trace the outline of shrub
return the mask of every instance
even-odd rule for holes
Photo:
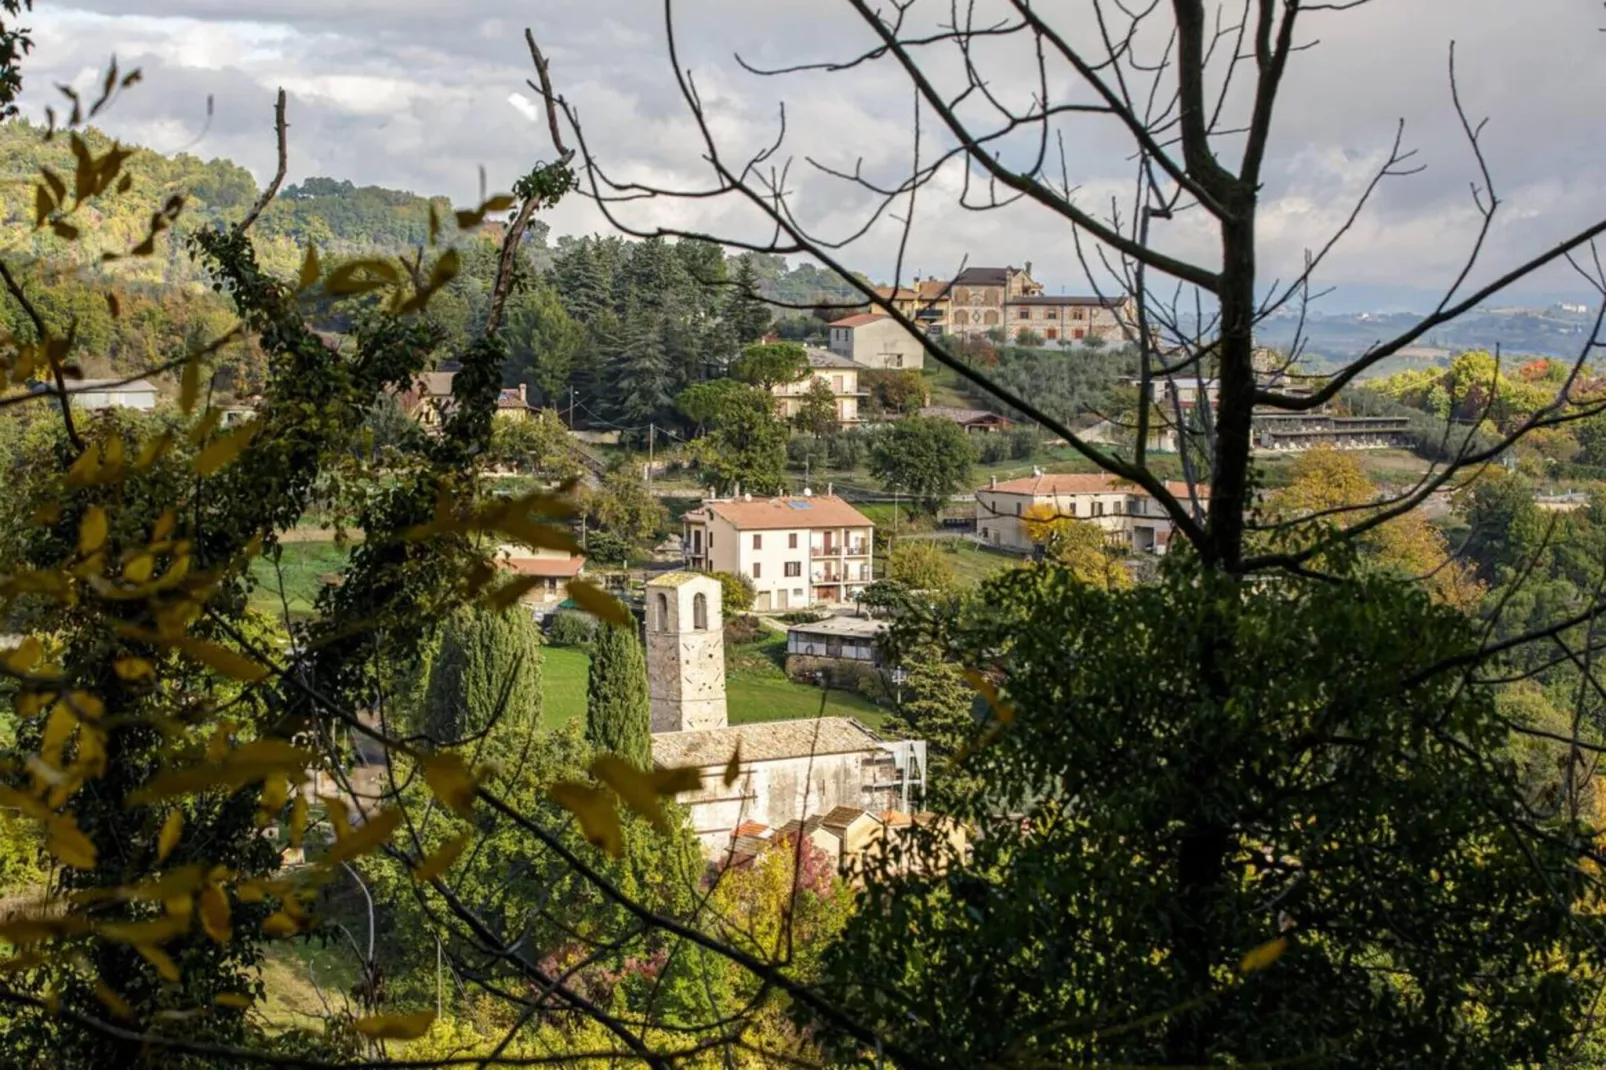
[[[709,574],[719,581],[722,588],[721,601],[723,611],[728,615],[747,612],[752,607],[756,594],[752,580],[748,577],[728,572],[720,571]]]
[[[729,645],[740,645],[752,643],[758,639],[764,628],[757,617],[749,614],[743,614],[726,619],[723,630],[724,642]]]
[[[596,620],[592,616],[576,612],[560,611],[549,618],[545,624],[545,636],[548,644],[557,647],[582,647],[590,645],[595,640],[596,630]]]

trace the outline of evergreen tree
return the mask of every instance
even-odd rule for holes
[[[751,256],[741,256],[737,261],[725,317],[732,327],[738,343],[743,345],[759,341],[769,331],[772,321],[771,309],[758,295],[759,275]]]
[[[662,324],[658,317],[639,310],[626,321],[620,343],[607,363],[607,408],[615,420],[644,441],[649,422],[662,422],[672,394],[672,378],[663,344]]]
[[[535,383],[548,404],[558,405],[565,400],[576,362],[584,354],[589,340],[586,330],[566,309],[561,298],[550,284],[541,283],[516,296],[509,302],[504,333],[509,349],[508,369],[514,379]]]
[[[974,735],[976,721],[972,712],[976,693],[966,681],[960,668],[947,659],[936,644],[928,640],[913,644],[903,652],[900,661],[907,671],[907,677],[901,688],[897,709],[884,724],[888,731],[904,737],[926,740],[932,759],[947,759],[957,753]],[[949,782],[944,789],[956,787]]]
[[[447,620],[429,676],[418,728],[441,745],[482,732],[499,713],[502,724],[535,727],[539,722],[541,703],[539,645],[541,635],[526,613],[516,610],[498,612],[469,607]]]
[[[644,769],[651,766],[650,718],[645,657],[634,626],[624,627],[605,624],[598,628],[589,667],[586,731],[586,738],[600,750],[613,753]]]
[[[611,306],[613,283],[602,255],[593,239],[583,238],[577,241],[561,243],[559,253],[554,262],[552,277],[564,307],[572,317],[589,326],[601,311]]]

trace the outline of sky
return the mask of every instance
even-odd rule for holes
[[[676,81],[663,3],[635,0],[37,0],[22,106],[35,117],[60,100],[53,83],[93,87],[110,56],[145,76],[101,124],[112,135],[162,151],[234,158],[264,180],[273,172],[272,103],[278,86],[289,92],[290,180],[323,175],[475,202],[483,168],[494,193],[553,153],[521,34],[529,24],[547,54],[557,89],[578,112],[587,145],[613,179],[694,192],[712,185],[706,147]],[[1292,277],[1342,222],[1387,156],[1400,122],[1416,174],[1385,180],[1316,276],[1335,290],[1315,306],[1328,312],[1431,307],[1460,270],[1479,224],[1469,187],[1483,183],[1453,108],[1446,66],[1453,41],[1462,103],[1474,122],[1487,119],[1482,145],[1501,204],[1470,281],[1487,280],[1606,215],[1606,33],[1606,11],[1597,0],[1374,0],[1353,10],[1307,13],[1296,38],[1313,46],[1292,57],[1266,160],[1257,235],[1261,280]],[[910,171],[918,116],[910,80],[888,59],[836,71],[763,76],[743,69],[851,60],[877,41],[847,0],[674,0],[672,22],[681,68],[689,70],[720,156],[735,168],[776,139],[784,108],[785,138],[766,166],[785,169],[789,204],[814,233],[842,246],[842,262],[878,280],[949,274],[962,264],[1031,265],[1052,292],[1086,292],[1089,275],[1107,286],[1095,249],[1048,209],[1022,202],[985,212],[963,208],[964,169],[948,165],[917,195],[910,227],[906,199],[871,223],[877,197],[821,167],[895,185]],[[1049,151],[1053,172],[1076,187],[1076,203],[1100,215],[1132,203],[1132,144],[1108,116],[1076,114],[1059,125]],[[766,234],[750,204],[729,197],[636,200],[615,210],[631,228],[679,227],[752,240]],[[996,99],[1017,107],[1037,92],[1037,66],[1021,41],[983,42],[972,57]],[[1156,226],[1164,249],[1213,268],[1217,244],[1197,210]],[[1563,267],[1510,291],[1509,304],[1591,299],[1591,289]],[[1065,0],[1043,8],[1078,48],[1096,45],[1092,0]],[[571,198],[546,217],[555,235],[608,231],[610,222],[582,198]],[[938,86],[952,87],[962,68],[952,45],[924,50],[925,68]],[[1064,64],[1048,69],[1048,98],[1059,104],[1092,99]],[[1250,69],[1242,68],[1227,89],[1227,119],[1247,112]],[[921,159],[928,161],[944,146],[934,114],[919,113]],[[1139,57],[1153,57],[1168,27],[1151,24],[1133,40]],[[928,25],[951,10],[948,0],[916,0],[913,18]],[[974,93],[961,114],[977,123],[988,119],[984,98]],[[1018,138],[1002,143],[1003,159],[1016,161],[1033,148]],[[979,0],[983,18],[1004,0]]]

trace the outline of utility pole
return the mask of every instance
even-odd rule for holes
[[[575,390],[571,384],[570,391],[569,420],[569,425],[570,431],[574,429]]]
[[[646,481],[649,494],[651,491],[651,485],[654,453],[655,431],[655,424],[649,423],[649,459],[646,472]]]

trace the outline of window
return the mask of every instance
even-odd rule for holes
[[[981,537],[984,541],[988,539],[989,535],[989,529],[984,525],[980,530]]]
[[[787,577],[801,577],[801,562],[784,562],[784,575]]]
[[[1053,320],[1058,318],[1058,310],[1053,308],[1049,308],[1044,311],[1045,318]]]
[[[1072,310],[1072,320],[1080,321],[1084,319],[1084,314],[1082,309],[1078,308]]]
[[[657,615],[657,630],[662,631],[668,630],[668,621],[669,615],[667,594],[661,592],[656,595]]]
[[[835,375],[831,377],[831,384],[832,390],[836,393],[842,393],[844,389],[843,383],[845,379],[840,375]]]
[[[1095,502],[1093,506],[1093,515],[1096,517],[1102,517],[1104,514],[1104,502]]]
[[[1022,503],[1017,501],[1015,504],[1015,514],[1018,518],[1022,513]]]
[[[1024,320],[1030,318],[1030,308],[1019,308],[1018,318]]]
[[[804,593],[803,589],[799,588],[794,588],[791,593],[793,597],[799,598],[803,597]]]
[[[1086,332],[1081,328],[1077,328],[1073,330],[1073,337],[1076,339],[1082,339],[1085,335]]]
[[[752,578],[756,580],[761,578],[761,563],[755,562],[752,566]]]
[[[796,532],[788,533],[788,549],[798,549],[798,535]]]
[[[1055,340],[1058,336],[1058,332],[1056,328],[1049,327],[1044,331],[1046,340]]]
[[[1113,512],[1117,515],[1121,515],[1123,510],[1123,503],[1118,499],[1113,505]]]
[[[695,630],[706,630],[708,626],[707,601],[705,594],[699,593],[694,596],[693,603],[693,622]]]
[[[762,550],[762,535],[755,533],[752,537],[752,549],[757,550]]]

